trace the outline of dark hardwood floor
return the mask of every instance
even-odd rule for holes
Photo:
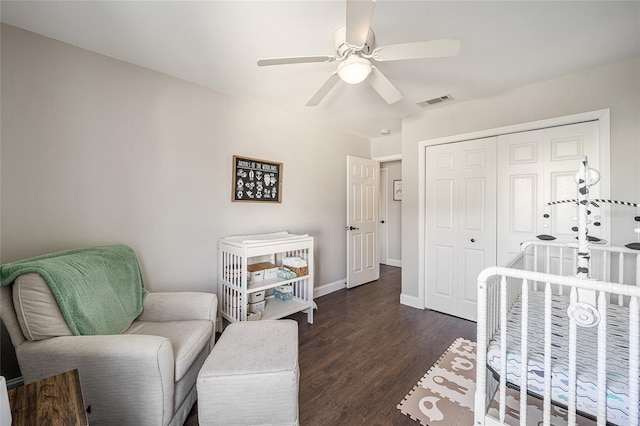
[[[401,288],[401,268],[381,265],[379,280],[348,290],[344,289],[316,299],[318,307],[314,314],[314,324],[308,324],[306,314],[300,313],[290,316],[299,323],[299,346],[300,380],[299,409],[301,426],[400,425],[414,426],[418,424],[400,412],[396,407],[404,397],[458,336],[476,341],[476,323],[431,311],[423,311],[399,304]],[[184,425],[197,425],[197,405]]]
[[[435,312],[416,309],[399,304],[401,285],[401,268],[381,265],[380,280],[349,290],[341,290],[317,299],[318,308],[315,312],[313,325],[306,323],[306,314],[297,314],[291,317],[299,323],[300,394],[299,398],[300,422],[301,426],[326,425],[414,425],[418,424],[398,411],[397,405],[457,337],[476,340],[476,323]]]

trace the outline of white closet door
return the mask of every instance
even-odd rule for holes
[[[427,231],[426,269],[427,293],[426,304],[427,308],[472,320],[476,320],[477,274],[487,266],[495,265],[496,255],[496,137],[482,139],[432,147],[426,149],[427,181],[426,189]]]
[[[497,265],[502,266],[520,252],[520,244],[525,241],[534,239],[542,233],[549,233],[549,230],[541,232],[543,224],[544,154],[544,130],[538,130],[498,136],[498,186],[497,239],[498,246],[497,255]]]
[[[586,122],[531,131],[498,136],[498,236],[497,265],[503,265],[517,253],[522,242],[535,239],[540,234],[550,235],[560,240],[568,240],[575,239],[575,232],[571,229],[578,224],[573,219],[576,215],[576,205],[571,203],[546,206],[548,202],[577,198],[577,189],[574,177],[579,167],[579,163],[583,155],[587,155],[590,167],[599,169],[599,131],[597,122]],[[592,208],[592,216],[600,215],[605,217],[608,206],[604,205],[599,209]],[[603,227],[590,226],[590,235],[600,237]],[[597,198],[600,186],[596,185],[590,189],[590,198]]]
[[[547,202],[571,199],[577,199],[577,189],[575,178],[582,156],[587,155],[590,168],[600,169],[599,152],[599,123],[594,121],[545,129],[544,134],[544,148],[545,152],[544,171],[545,186],[543,196],[543,203],[544,213],[549,214],[549,218],[545,220],[550,234],[561,240],[575,240],[576,234],[572,229],[578,224],[574,219],[577,215],[576,204],[570,203],[546,206]],[[592,212],[590,219],[594,222],[593,218],[597,215],[608,217],[609,205],[600,205],[600,208],[588,208]],[[599,198],[601,184],[596,184],[590,188],[589,198]],[[589,226],[589,235],[596,237],[601,237],[602,227]]]

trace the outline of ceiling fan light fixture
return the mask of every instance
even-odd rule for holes
[[[358,84],[365,80],[371,71],[371,64],[368,60],[356,55],[352,55],[338,65],[337,73],[343,81],[349,84]]]

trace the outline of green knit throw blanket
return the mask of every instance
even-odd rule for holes
[[[36,273],[42,276],[50,288],[73,335],[92,335],[119,334],[128,328],[136,317],[142,312],[142,304],[147,292],[144,288],[141,274],[135,252],[125,244],[99,247],[77,249],[53,253],[11,263],[0,266],[0,286],[9,285],[20,275],[28,273]]]

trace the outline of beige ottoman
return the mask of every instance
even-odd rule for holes
[[[299,381],[298,350],[298,323],[292,320],[265,320],[232,323],[225,329],[200,371],[197,380],[198,408],[198,418],[200,426],[221,425],[298,425],[298,403]]]

